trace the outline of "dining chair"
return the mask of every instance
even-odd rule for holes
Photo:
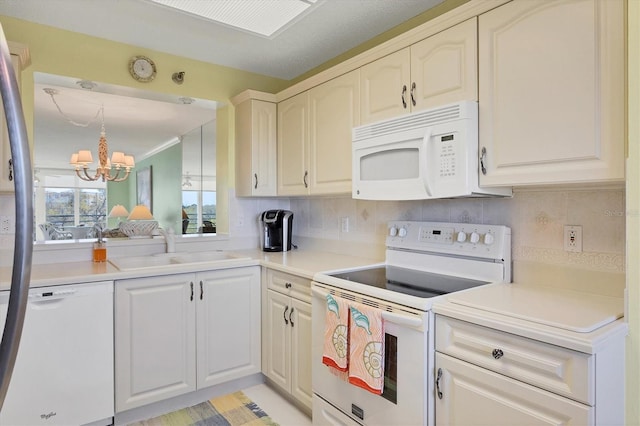
[[[39,225],[40,229],[41,229],[46,240],[58,240],[73,239],[73,233],[58,230],[53,224],[47,222]]]

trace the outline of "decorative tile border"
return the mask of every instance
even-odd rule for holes
[[[513,260],[519,260],[530,261],[553,264],[558,264],[583,268],[587,269],[611,272],[625,272],[625,255],[618,253],[602,253],[590,252],[574,253],[556,249],[527,247],[514,247],[512,255]]]

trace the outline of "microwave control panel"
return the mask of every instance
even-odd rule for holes
[[[437,150],[438,148],[439,166],[439,177],[442,178],[452,177],[456,175],[456,149],[455,145],[457,141],[457,133],[448,133],[450,134],[435,135]]]

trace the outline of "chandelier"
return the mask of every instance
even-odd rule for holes
[[[95,181],[101,179],[105,181],[121,182],[127,179],[131,170],[135,165],[134,157],[130,155],[126,155],[122,152],[113,152],[111,159],[108,158],[108,147],[104,125],[104,119],[103,110],[101,107],[102,121],[101,132],[98,147],[98,155],[99,165],[94,176],[89,175],[87,166],[93,162],[92,154],[90,150],[80,150],[76,153],[72,153],[70,164],[74,166],[77,176],[81,179],[87,181]],[[113,167],[115,170],[115,175],[110,174]],[[124,170],[124,176],[120,177],[120,173]]]
[[[98,165],[95,175],[90,175],[88,171],[89,165],[93,163],[93,158],[90,150],[81,150],[71,155],[70,164],[75,167],[76,176],[85,181],[96,181],[101,179],[103,181],[121,182],[127,179],[131,170],[135,165],[134,157],[121,152],[114,152],[109,160],[108,146],[104,123],[104,106],[101,106],[96,115],[92,120],[85,124],[77,123],[64,114],[53,96],[58,92],[54,89],[47,88],[43,90],[50,95],[59,112],[72,124],[76,126],[86,127],[99,116],[101,117],[101,131],[98,146]]]
[[[185,176],[185,178],[182,184],[182,187],[187,188],[188,188],[192,187],[191,178],[189,174],[189,172],[187,172]]]

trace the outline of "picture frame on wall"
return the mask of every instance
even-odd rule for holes
[[[144,205],[148,207],[151,212],[153,212],[152,200],[153,196],[152,189],[152,166],[150,166],[137,171],[136,176],[137,200],[137,205]]]

